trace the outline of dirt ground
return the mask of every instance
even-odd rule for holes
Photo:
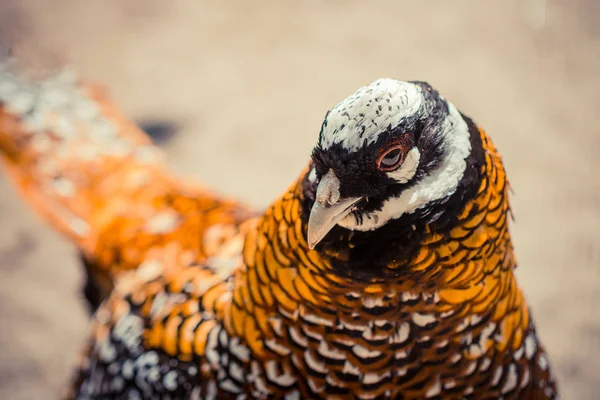
[[[513,202],[516,218],[512,230],[519,262],[518,273],[557,374],[564,399],[597,399],[600,392],[600,160],[600,126],[595,119],[600,109],[600,3],[593,0],[563,1],[558,0],[417,2],[306,1],[302,2],[209,2],[141,0],[118,1],[44,0],[1,0],[0,5],[0,42],[32,50],[35,55],[66,57],[77,65],[83,75],[104,82],[127,114],[141,121],[171,121],[180,129],[165,145],[176,170],[263,208],[294,179],[307,161],[326,110],[364,84],[381,77],[427,80],[489,131],[503,154],[514,191]],[[0,175],[0,399],[42,399],[58,397],[86,331],[85,310],[80,297],[81,273],[72,247],[44,225],[22,203],[11,186]]]

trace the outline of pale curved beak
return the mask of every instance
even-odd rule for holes
[[[320,242],[333,227],[347,215],[351,212],[354,204],[361,200],[361,197],[341,200],[336,204],[332,205],[324,205],[316,201],[315,202],[311,210],[308,223],[308,230],[307,239],[309,248],[312,249]]]
[[[362,199],[361,197],[356,197],[344,199],[340,199],[339,189],[340,183],[333,170],[329,170],[327,174],[323,176],[317,188],[316,199],[309,216],[308,225],[307,240],[309,248],[313,249],[326,235],[333,227],[352,211],[352,206]]]

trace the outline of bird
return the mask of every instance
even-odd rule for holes
[[[517,264],[510,234],[509,185],[500,155],[486,131],[426,82],[380,78],[362,87],[327,111],[306,164],[295,181],[263,211],[249,207],[171,172],[164,155],[119,109],[101,85],[88,82],[66,67],[35,81],[6,60],[0,67],[0,148],[5,174],[35,211],[77,247],[88,275],[85,292],[90,308],[90,329],[64,398],[267,399],[428,399],[499,398],[556,399],[559,395],[549,357],[537,333],[532,314],[514,273]]]

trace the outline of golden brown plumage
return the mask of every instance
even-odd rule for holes
[[[434,174],[447,158],[427,142],[427,125],[420,137],[412,136],[419,123],[394,134],[404,138],[379,151],[390,128],[357,145],[334,114],[352,120],[354,103],[367,108],[389,95],[389,121],[394,119],[393,101],[405,95],[410,107],[410,91],[400,84],[382,81],[370,92],[359,92],[328,115],[312,162],[295,183],[260,216],[169,175],[162,163],[147,162],[146,155],[158,152],[136,128],[119,115],[108,99],[86,86],[79,86],[102,111],[93,118],[105,118],[117,127],[110,141],[98,142],[95,131],[96,119],[82,121],[57,104],[48,114],[35,102],[29,112],[16,111],[14,104],[23,90],[0,92],[0,145],[10,175],[42,214],[75,242],[85,256],[94,279],[102,284],[105,300],[93,317],[91,336],[73,387],[72,397],[187,398],[527,398],[555,398],[556,390],[545,353],[537,338],[529,310],[512,272],[516,265],[508,228],[508,184],[500,157],[487,135],[464,116],[465,135],[470,139],[468,159],[456,187],[440,199],[429,191],[415,193],[429,200],[421,207],[384,220],[386,205]],[[423,97],[425,117],[450,120],[454,110],[427,85],[414,84]],[[402,166],[382,172],[369,166],[370,146],[375,146],[373,159],[380,163],[389,148],[402,150],[387,159]],[[332,223],[315,222],[315,215],[330,215],[336,204],[353,198],[352,206],[340,211],[349,218]],[[62,135],[53,119],[63,117],[75,127],[71,135]],[[356,112],[358,135],[373,128],[361,112]],[[39,113],[44,128],[36,133],[26,119]],[[413,147],[418,154],[415,171],[401,167],[415,161],[408,154]],[[317,223],[329,229],[307,241]],[[366,168],[370,168],[369,182],[355,186]],[[124,142],[122,152],[109,151],[115,140]],[[75,84],[66,80],[57,87],[75,91]],[[66,102],[71,108],[83,99],[72,95]],[[96,146],[93,157],[85,157],[85,147]],[[377,121],[384,108],[374,108],[373,126]],[[6,74],[0,78],[0,84],[9,81]]]
[[[0,150],[4,156],[5,171],[17,184],[25,199],[58,230],[67,235],[81,251],[93,280],[98,285],[102,299],[111,291],[113,278],[122,272],[136,268],[152,248],[173,242],[200,258],[209,256],[218,248],[219,243],[231,235],[236,225],[250,215],[248,209],[234,202],[217,196],[196,184],[171,175],[165,167],[162,153],[139,128],[123,117],[99,86],[81,82],[76,87],[74,79],[67,71],[38,88],[21,86],[13,89],[17,100],[12,106],[8,101],[0,109]],[[4,74],[2,81],[10,97],[11,84],[24,83]],[[215,230],[203,241],[206,231],[216,226]],[[24,111],[28,114],[21,118],[18,111]],[[29,112],[18,107],[29,107]]]

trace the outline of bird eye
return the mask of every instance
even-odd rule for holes
[[[402,149],[399,145],[388,150],[381,155],[378,160],[378,167],[382,170],[386,171],[390,171],[394,169],[401,163],[403,155]]]

